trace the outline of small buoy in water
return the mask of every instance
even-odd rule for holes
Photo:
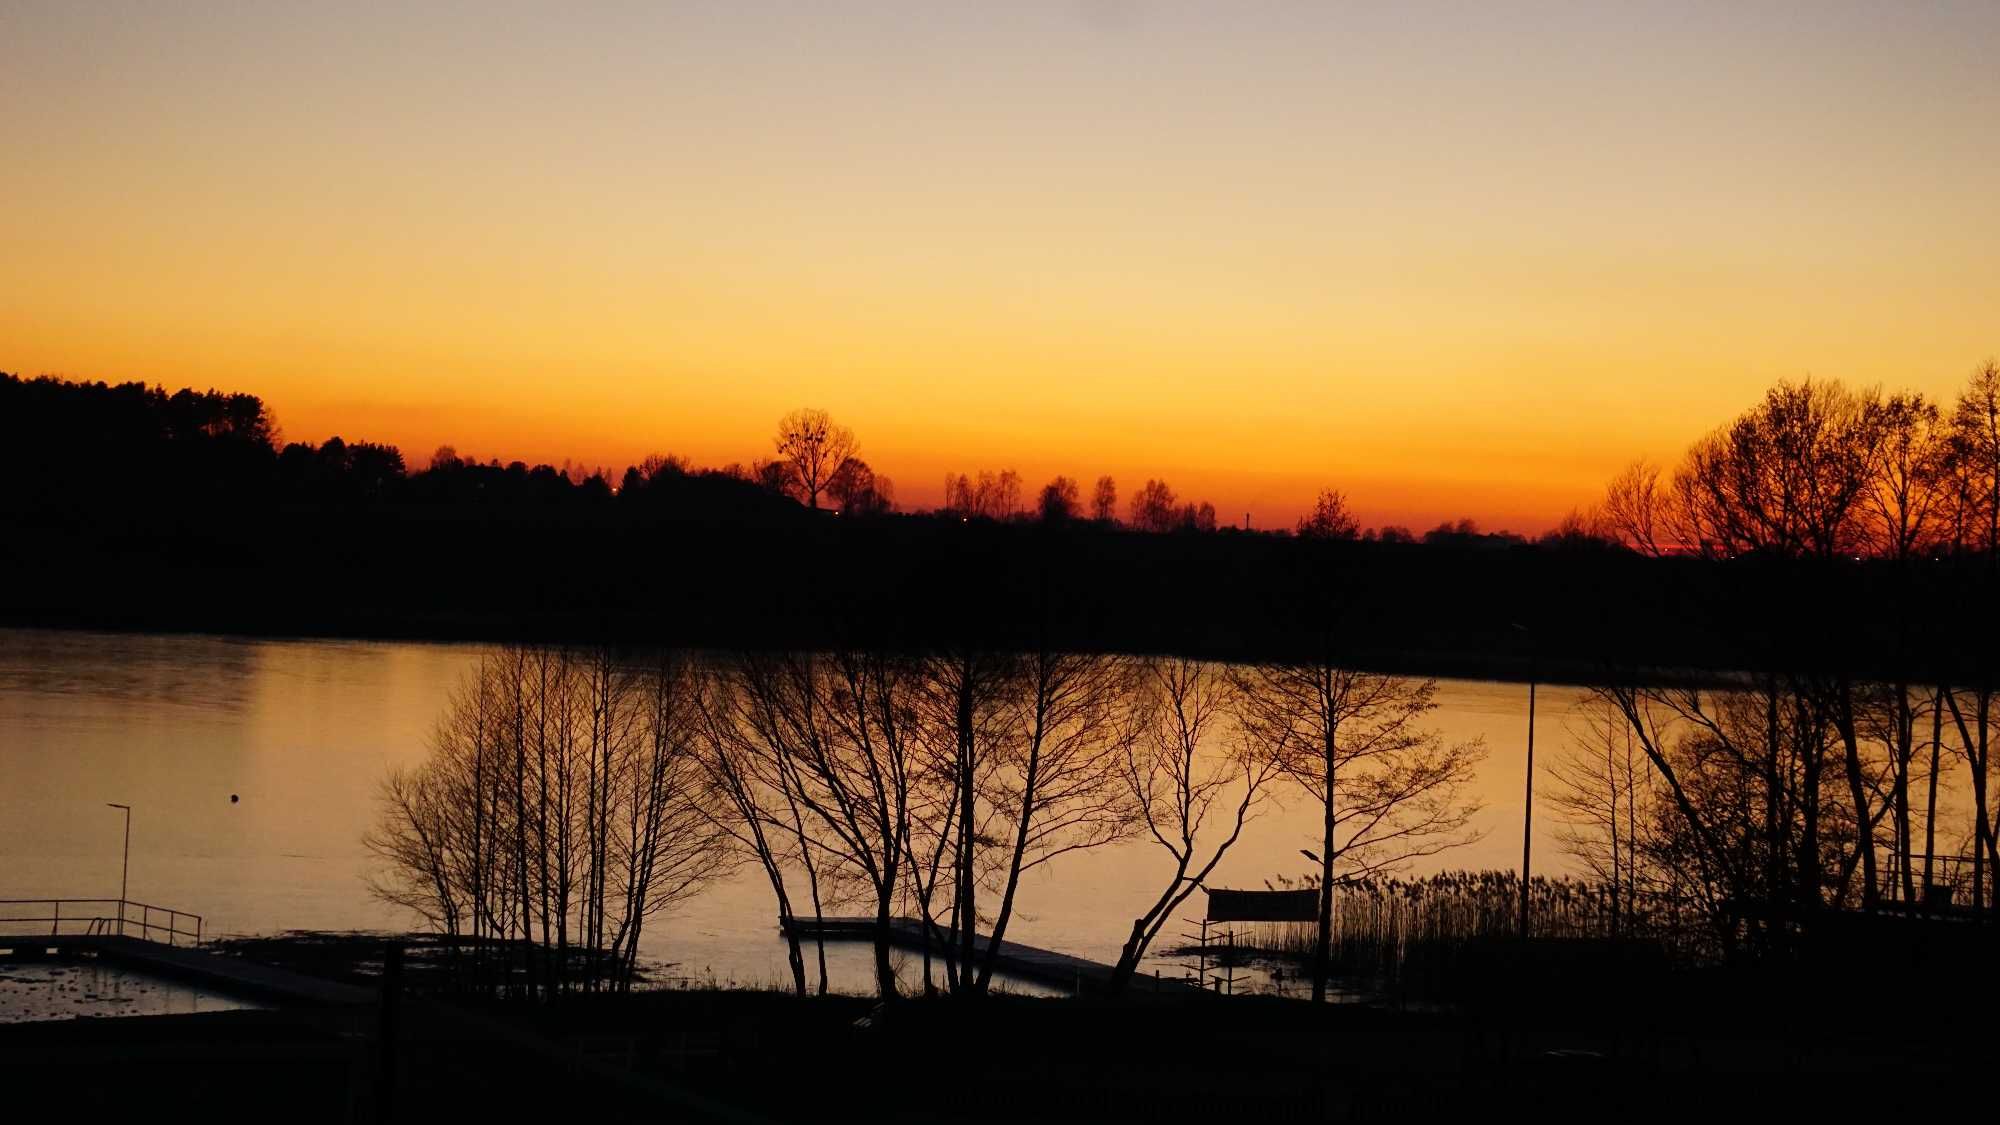
[[[239,802],[239,795],[232,793],[230,796],[230,802],[234,804]]]

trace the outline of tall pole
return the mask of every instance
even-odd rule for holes
[[[1531,677],[1530,686],[1527,751],[1526,788],[1524,804],[1523,857],[1520,893],[1520,930],[1523,941],[1529,937],[1529,909],[1530,899],[1529,874],[1531,869],[1532,815],[1534,796],[1534,727],[1536,683]]]
[[[1519,902],[1519,932],[1524,943],[1530,937],[1530,884],[1534,790],[1534,751],[1536,694],[1538,670],[1533,635],[1525,626],[1515,624],[1515,628],[1528,636],[1530,663],[1527,751],[1523,827],[1523,857],[1520,875]]]
[[[124,935],[124,925],[125,903],[128,895],[129,879],[129,861],[131,822],[131,807],[125,804],[107,803],[108,807],[123,809],[125,819],[124,832],[123,858],[121,865],[121,883],[118,920],[120,936]]]

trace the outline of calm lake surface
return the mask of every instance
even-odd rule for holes
[[[360,841],[376,814],[376,793],[389,769],[421,761],[449,690],[476,662],[482,649],[468,645],[0,630],[0,898],[117,897],[123,818],[107,801],[134,805],[130,899],[203,914],[210,935],[268,933],[294,929],[409,929],[418,920],[371,897],[367,881],[374,862]],[[1108,962],[1171,868],[1155,844],[1134,842],[1064,857],[1026,876],[1009,938]],[[1432,724],[1450,739],[1484,738],[1489,752],[1476,781],[1483,840],[1412,867],[1414,874],[1458,868],[1515,868],[1519,864],[1527,718],[1526,685],[1443,680]],[[648,921],[641,952],[701,981],[761,985],[789,979],[769,887],[753,866],[673,913]],[[1274,875],[1299,876],[1311,866],[1298,849],[1317,847],[1317,810],[1288,793],[1249,827],[1211,885],[1257,888]],[[1537,704],[1537,759],[1544,765],[1562,745],[1582,689],[1544,685]],[[869,989],[868,951],[854,944],[827,949],[836,986]],[[1549,875],[1573,870],[1556,845],[1553,817],[1536,810],[1535,869]],[[1148,967],[1176,976],[1180,966],[1161,959]],[[1199,914],[1199,893],[1183,911]]]

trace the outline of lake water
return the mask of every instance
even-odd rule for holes
[[[201,914],[211,936],[292,930],[409,929],[416,919],[371,897],[364,882],[372,862],[360,839],[375,816],[378,785],[391,768],[420,761],[449,689],[477,662],[481,649],[468,645],[0,630],[0,898],[117,897],[124,817],[108,801],[134,806],[129,898]],[[1135,841],[1060,859],[1026,876],[1008,938],[1108,962],[1170,869],[1155,845]],[[1476,782],[1483,840],[1416,865],[1412,871],[1518,867],[1527,721],[1526,685],[1444,680],[1431,724],[1451,740],[1483,736],[1489,750]],[[753,866],[674,912],[648,922],[641,952],[704,982],[772,985],[789,979],[769,887]],[[1210,885],[1258,888],[1274,875],[1299,876],[1312,866],[1298,850],[1318,847],[1317,810],[1290,795],[1252,824]],[[1581,689],[1544,685],[1538,700],[1537,758],[1545,763],[1562,742]],[[829,946],[834,982],[859,990],[870,987],[865,947]],[[1535,870],[1565,874],[1572,864],[1556,847],[1553,817],[1536,810]],[[1162,960],[1148,966],[1176,976],[1179,965]],[[1199,913],[1198,893],[1183,913]]]
[[[41,961],[0,961],[0,1023],[25,1022],[105,1017],[182,1014],[262,1007],[254,1001],[89,958]]]

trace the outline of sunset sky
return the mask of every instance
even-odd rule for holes
[[[769,455],[772,423],[790,407],[820,405],[850,426],[906,507],[934,504],[945,471],[1015,468],[1029,481],[1114,474],[1127,491],[1150,475],[1262,526],[1291,522],[1322,484],[1345,488],[1367,522],[1425,525],[1460,514],[1523,531],[1546,527],[1635,455],[1669,456],[1784,377],[1823,376],[1949,393],[2000,346],[2000,4],[1118,2],[257,4],[0,0],[0,371],[249,389],[266,397],[290,438],[389,440],[419,466],[440,442],[477,456],[622,465],[658,449],[712,464]]]

